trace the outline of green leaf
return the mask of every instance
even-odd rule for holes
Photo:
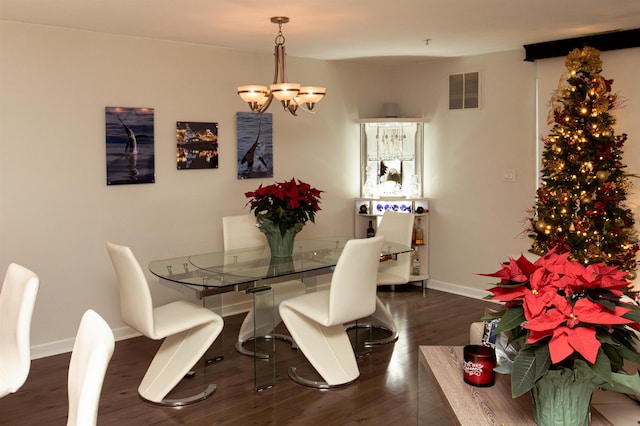
[[[629,319],[635,322],[640,322],[640,309],[635,308],[631,308],[633,309],[621,316],[624,318]],[[625,305],[624,307],[629,307]]]
[[[635,363],[640,364],[640,354],[636,351],[634,349],[630,349],[624,345],[620,345],[618,352],[622,357],[631,361]]]
[[[480,318],[482,321],[486,321],[494,319],[501,318],[507,310],[503,309],[504,310],[496,311],[489,311],[487,312]]]
[[[622,367],[624,360],[618,351],[620,345],[616,343],[612,344],[607,344],[603,343],[600,349],[604,351],[605,355],[608,357],[612,370],[616,371]]]
[[[496,334],[508,331],[513,329],[521,325],[526,319],[524,315],[524,310],[521,306],[517,306],[506,310],[494,332]]]
[[[531,348],[527,348],[521,350],[515,358],[514,363],[511,380],[512,394],[512,398],[517,398],[530,390],[535,382],[536,370],[536,358],[535,349]]]
[[[629,375],[622,373],[612,373],[611,376],[612,380],[611,380],[610,384],[606,384],[601,387],[604,389],[613,390],[613,391],[630,394],[640,394],[640,375],[637,373],[633,375]]]
[[[597,299],[592,301],[599,304],[603,306],[607,309],[614,312],[616,305],[614,302],[607,300],[601,299]]]
[[[603,380],[608,383],[612,381],[611,374],[612,374],[611,363],[608,357],[602,347],[601,347],[598,352],[595,364],[591,365],[590,367],[594,374],[595,374]]]
[[[549,369],[551,365],[550,351],[548,345],[539,345],[534,347],[535,367],[535,371],[534,382],[541,378]]]

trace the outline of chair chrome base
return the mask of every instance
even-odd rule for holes
[[[363,324],[358,322],[358,323],[348,325],[345,330],[349,331],[357,328],[374,329],[381,330],[390,333],[390,336],[384,338],[365,341],[363,346],[366,348],[383,345],[387,344],[392,343],[398,340],[399,336],[398,332],[390,329],[386,327],[380,325],[368,324]]]
[[[290,379],[294,382],[303,386],[324,390],[329,389],[333,389],[347,386],[355,382],[357,378],[351,381],[342,384],[334,385],[330,385],[324,381],[317,381],[303,378],[298,375],[295,367],[289,367],[288,375]]]
[[[183,398],[176,399],[172,399],[166,398],[159,402],[151,401],[147,399],[143,396],[139,394],[142,400],[148,403],[153,405],[174,408],[178,408],[193,404],[205,400],[212,394],[216,391],[217,386],[214,384],[209,384],[204,391],[192,396]]]
[[[205,363],[203,364],[208,365],[219,362],[224,360],[224,355],[220,355],[212,358],[206,359],[205,357],[204,362]]]
[[[260,359],[269,359],[270,355],[265,353],[255,352],[245,348],[243,345],[248,342],[253,341],[258,339],[271,340],[275,339],[285,341],[291,344],[292,348],[297,351],[298,347],[294,340],[291,336],[283,334],[274,333],[266,335],[263,336],[253,337],[242,342],[240,341],[236,341],[235,348],[237,352],[243,355],[248,356],[254,357]]]

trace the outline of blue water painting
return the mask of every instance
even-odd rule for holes
[[[237,134],[238,140],[237,149],[238,157],[237,164],[238,170],[237,179],[258,178],[264,178],[273,177],[273,154],[272,131],[272,113],[257,114],[250,112],[237,112]]]
[[[106,157],[107,185],[150,183],[155,182],[154,154],[154,109],[150,108],[105,107]]]

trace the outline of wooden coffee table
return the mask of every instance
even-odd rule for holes
[[[463,360],[463,346],[419,346],[419,358],[420,362],[419,375],[426,374],[433,382],[440,393],[443,401],[451,416],[454,423],[465,426],[500,425],[536,426],[532,414],[531,398],[528,393],[514,400],[511,395],[510,375],[496,374],[495,386],[489,387],[474,387],[464,382],[462,370]],[[612,425],[599,413],[592,408],[592,417],[590,425]],[[428,413],[424,413],[419,409],[419,424],[429,424]]]

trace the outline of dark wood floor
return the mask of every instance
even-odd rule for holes
[[[479,319],[490,303],[432,290],[423,295],[416,286],[397,286],[395,292],[381,288],[378,293],[382,300],[389,304],[400,332],[400,339],[394,344],[377,348],[359,360],[361,376],[352,386],[326,391],[320,391],[296,385],[287,378],[287,367],[292,365],[304,370],[310,368],[302,355],[283,342],[277,343],[276,386],[256,393],[253,388],[253,359],[234,352],[233,346],[243,315],[237,315],[225,318],[224,341],[224,360],[205,367],[198,367],[196,378],[183,381],[176,393],[185,392],[208,381],[217,384],[218,389],[209,399],[182,409],[171,409],[148,405],[137,396],[137,387],[159,344],[143,337],[118,342],[104,382],[98,420],[99,425],[359,425],[416,424],[418,409],[418,345],[463,345],[468,343],[470,323]],[[0,425],[65,425],[67,412],[67,389],[66,378],[70,353],[33,361],[28,381],[17,393],[0,399]],[[423,386],[420,391],[427,394],[429,418],[427,424],[446,425],[451,423],[437,393],[433,388]]]

